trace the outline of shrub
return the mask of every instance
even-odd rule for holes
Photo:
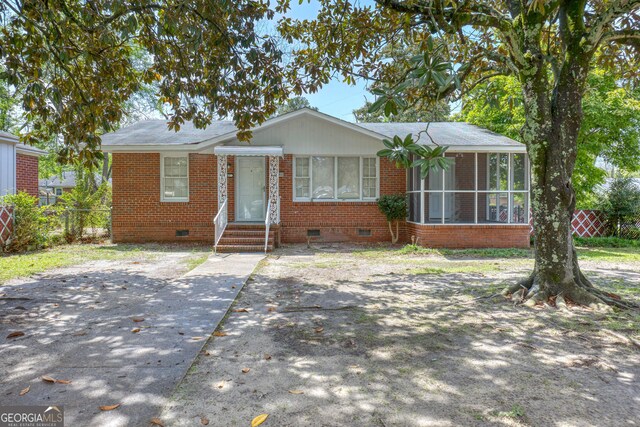
[[[405,219],[407,215],[407,205],[406,196],[403,194],[396,194],[394,195],[385,195],[380,197],[377,202],[380,210],[385,216],[388,222],[389,227],[392,239],[392,243],[397,243],[399,235],[398,228],[398,221]],[[392,226],[392,222],[395,222],[395,235]]]
[[[14,195],[8,195],[4,197],[4,203],[12,205],[15,219],[12,235],[6,246],[5,250],[11,252],[18,252],[39,249],[48,246],[50,237],[51,227],[51,222],[49,218],[45,216],[42,208],[38,207],[38,199],[24,192],[20,192]]]
[[[98,229],[109,229],[109,222],[110,218],[108,202],[110,199],[110,187],[106,183],[94,189],[90,183],[83,179],[78,179],[74,188],[69,192],[65,193],[58,198],[59,202],[57,208],[61,210],[61,214],[65,219],[65,238],[69,241],[79,240],[83,238],[87,229],[91,229],[94,236],[97,234]]]
[[[606,191],[599,195],[598,206],[607,215],[613,236],[620,236],[620,225],[628,218],[640,215],[640,189],[634,182],[632,178],[622,177],[613,180]]]

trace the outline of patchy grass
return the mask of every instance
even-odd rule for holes
[[[55,247],[50,249],[19,254],[0,256],[0,284],[15,277],[25,277],[51,269],[80,264],[86,262],[100,260],[121,260],[138,258],[149,259],[154,257],[153,252],[164,252],[174,250],[175,245],[136,245],[120,244],[116,245],[110,244],[70,244]],[[206,256],[198,256],[198,252],[208,251],[208,248],[194,248],[194,257],[187,260],[189,266],[193,268],[203,262]]]
[[[140,257],[143,253],[139,247],[130,245],[110,246],[91,244],[74,244],[55,247],[51,249],[12,255],[0,256],[0,283],[16,277],[23,277],[51,269],[63,267],[101,259],[108,260],[114,260]]]
[[[640,240],[636,240],[626,239],[614,237],[600,237],[586,238],[574,237],[574,241],[577,246],[588,247],[596,247],[619,248],[640,248]]]
[[[451,258],[529,258],[533,257],[533,253],[531,249],[504,248],[465,249],[444,249],[428,248],[409,244],[397,249],[387,248],[377,248],[358,250],[353,251],[353,255],[363,258],[373,259],[380,258],[385,258],[391,256],[424,255],[424,256],[433,255]]]
[[[423,267],[409,270],[408,273],[418,275],[432,275],[455,274],[459,273],[478,274],[493,272],[500,270],[499,266],[495,264],[477,262],[475,263],[456,263],[435,267]]]
[[[640,262],[640,248],[579,248],[577,250],[579,259],[588,259],[605,261],[616,262]]]
[[[185,260],[185,264],[187,267],[188,271],[190,271],[197,267],[203,263],[209,258],[209,254],[206,254],[194,253],[194,256],[189,258]]]

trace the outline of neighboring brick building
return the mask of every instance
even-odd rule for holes
[[[18,191],[23,191],[28,193],[33,196],[38,197],[38,158],[45,153],[45,151],[18,143],[18,138],[5,132],[0,132],[0,196],[8,194],[13,194]]]
[[[264,248],[267,222],[271,231],[267,244],[319,241],[331,242],[344,241],[377,242],[390,240],[389,226],[377,207],[376,198],[388,194],[408,194],[409,206],[408,219],[400,226],[400,242],[408,242],[417,238],[421,245],[443,247],[527,247],[529,243],[528,208],[528,166],[524,146],[510,139],[465,123],[431,123],[428,136],[424,135],[425,123],[348,123],[309,109],[303,109],[270,120],[254,130],[251,144],[236,140],[234,123],[222,121],[200,130],[187,123],[178,132],[168,131],[164,121],[145,121],[103,136],[103,150],[113,154],[112,180],[113,202],[112,218],[113,240],[118,242],[179,241],[218,242],[218,250],[260,250]],[[411,133],[419,138],[418,143],[436,142],[450,147],[447,154],[452,164],[448,170],[433,172],[423,181],[416,170],[408,172],[375,155],[383,146],[382,139]]]

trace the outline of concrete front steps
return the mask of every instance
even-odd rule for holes
[[[260,223],[229,223],[224,232],[217,247],[217,252],[224,253],[253,252],[264,252],[265,234],[265,225]],[[268,252],[273,251],[275,244],[276,232],[275,228],[270,228],[267,249]]]

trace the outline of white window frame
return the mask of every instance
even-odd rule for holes
[[[160,190],[161,202],[189,202],[190,194],[190,162],[188,153],[162,153],[160,157]],[[187,158],[187,197],[165,197],[165,158]]]
[[[298,202],[336,202],[345,203],[354,202],[370,202],[378,199],[380,192],[380,158],[374,155],[340,155],[319,154],[315,155],[302,155],[293,157],[292,184],[292,191],[293,201]],[[330,198],[315,199],[312,197],[313,177],[313,157],[332,157],[334,160],[334,198]],[[345,199],[341,198],[337,198],[338,164],[338,158],[359,158],[359,177],[360,185],[359,198]],[[306,198],[296,197],[296,175],[297,167],[296,163],[298,158],[304,158],[309,159],[309,197]],[[375,183],[376,182],[375,197],[363,197],[363,158],[371,159],[375,159],[376,173]]]

